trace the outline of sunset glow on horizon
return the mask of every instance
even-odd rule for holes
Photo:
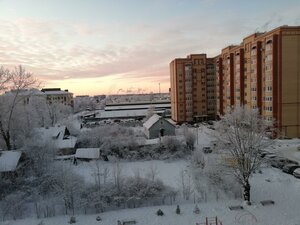
[[[55,87],[67,89],[75,95],[89,95],[127,93],[133,93],[168,92],[170,87],[169,70],[169,63],[175,58],[185,57],[192,53],[207,53],[210,58],[219,54],[221,49],[231,44],[239,44],[241,38],[257,31],[266,31],[285,24],[292,25],[300,25],[300,4],[298,0],[281,1],[275,0],[270,5],[268,1],[255,0],[241,3],[233,0],[154,0],[102,1],[92,0],[82,1],[78,0],[50,1],[22,0],[1,0],[0,5],[0,66],[8,67],[22,65],[42,81],[42,87]]]

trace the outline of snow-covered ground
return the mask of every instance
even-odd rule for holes
[[[250,206],[245,205],[239,200],[215,201],[198,203],[200,210],[200,214],[194,214],[193,210],[195,206],[193,203],[185,204],[180,204],[181,211],[181,215],[175,214],[176,205],[147,207],[135,209],[127,209],[107,212],[99,214],[90,215],[76,215],[77,225],[94,225],[98,224],[107,225],[117,225],[117,220],[135,220],[138,225],[173,225],[194,224],[204,222],[206,217],[213,217],[217,216],[223,225],[236,224],[249,225],[253,224],[260,225],[295,225],[300,224],[299,206],[300,200],[299,189],[300,191],[300,180],[273,168],[264,168],[262,174],[256,173],[251,181],[252,185],[252,200],[253,204]],[[0,223],[6,225],[34,225],[43,220],[43,225],[67,225],[69,220],[70,216],[57,216],[59,217],[44,219],[28,219],[13,221],[8,221]],[[243,205],[244,210],[234,211],[229,211],[228,205]],[[274,200],[276,205],[262,206],[259,202],[263,200]],[[155,213],[160,207],[166,215],[160,217],[155,215]],[[101,222],[95,221],[98,215],[102,218]],[[185,165],[179,161],[179,165]]]
[[[92,225],[100,224],[107,225],[117,225],[118,220],[124,221],[135,220],[138,225],[185,225],[200,223],[204,223],[206,217],[217,217],[225,225],[300,225],[300,216],[299,212],[300,198],[300,180],[277,169],[267,167],[262,169],[262,173],[256,173],[251,179],[251,196],[252,206],[245,205],[241,199],[221,200],[209,199],[206,201],[196,203],[200,209],[200,214],[194,214],[193,212],[195,205],[192,198],[190,201],[182,201],[180,204],[181,212],[180,216],[175,213],[176,205],[169,205],[145,207],[134,209],[125,209],[90,215],[75,215],[77,220],[76,225],[83,225],[87,224]],[[190,170],[189,160],[166,161],[153,160],[149,161],[136,161],[132,162],[124,161],[118,162],[121,173],[124,177],[138,175],[146,177],[151,169],[157,171],[157,178],[161,179],[165,184],[178,190],[180,183],[180,172]],[[277,140],[268,150],[280,155],[293,159],[298,159],[300,163],[300,153],[295,148],[300,145],[300,139],[293,139],[291,140]],[[1,225],[36,225],[43,221],[43,225],[67,225],[71,216],[58,216],[53,218],[39,219],[31,218],[13,221],[0,222]],[[73,165],[70,161],[62,161],[60,163],[66,164],[77,173],[83,176],[86,182],[94,183],[94,175],[96,167],[95,162],[79,162],[77,166]],[[213,138],[214,131],[202,125],[200,128],[189,128],[197,135],[196,148],[201,149],[205,146],[211,146]],[[111,174],[117,163],[111,162],[97,161],[102,169],[107,168]],[[263,200],[273,200],[276,204],[267,206],[262,206],[259,202]],[[233,205],[242,205],[245,209],[236,211],[231,211],[228,207]],[[165,215],[160,217],[155,214],[160,207]],[[96,221],[96,217],[100,215],[102,221]],[[209,153],[206,157],[210,157]]]
[[[182,160],[167,162],[168,161],[152,160],[151,161],[119,162],[119,167],[121,170],[121,175],[125,177],[131,177],[137,175],[137,173],[142,177],[147,177],[147,175],[151,169],[157,172],[157,178],[161,179],[166,185],[176,188],[178,187],[179,177],[181,170],[188,170],[189,162]],[[94,182],[95,176],[93,175],[96,171],[96,163],[98,163],[101,169],[107,168],[109,171],[109,173],[112,173],[117,163],[111,162],[100,161],[96,162],[94,161],[88,162],[84,162],[80,161],[77,166],[70,164],[71,168],[78,174],[83,176],[86,182],[90,182],[90,183]]]

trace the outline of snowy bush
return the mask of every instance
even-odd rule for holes
[[[200,210],[198,206],[196,204],[195,207],[193,211],[195,214],[199,214],[200,212]]]
[[[72,224],[75,223],[76,223],[76,217],[72,216],[71,218],[70,216],[70,219],[68,223]]]
[[[192,164],[196,167],[203,169],[205,166],[205,160],[203,152],[199,150],[197,150],[193,152],[192,159]]]
[[[164,214],[162,210],[160,209],[156,212],[157,216],[163,216]]]

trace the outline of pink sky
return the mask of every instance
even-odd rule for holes
[[[161,92],[167,92],[170,86],[169,81],[169,63],[175,58],[180,58],[192,53],[206,53],[211,57],[219,54],[220,50],[230,44],[237,44],[241,42],[242,38],[258,30],[265,31],[284,24],[293,25],[300,25],[300,3],[296,0],[281,1],[275,0],[270,4],[266,1],[237,2],[232,0],[221,1],[217,0],[158,0],[98,1],[92,0],[82,1],[76,0],[54,1],[14,0],[0,0],[0,65],[9,67],[21,64],[42,81],[44,87],[59,87],[63,89],[68,89],[76,95],[110,94],[132,92],[141,93],[158,92],[160,83]],[[258,3],[261,7],[257,8]]]

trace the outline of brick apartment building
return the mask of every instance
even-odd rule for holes
[[[218,115],[222,115],[226,113],[228,109],[237,105],[244,105],[249,109],[258,109],[266,120],[270,120],[275,119],[276,125],[284,136],[293,137],[300,137],[300,26],[282,26],[265,33],[256,33],[244,38],[241,44],[236,46],[229,46],[221,50],[221,54],[213,58],[214,66],[214,75],[209,75],[214,77],[216,86],[215,95],[216,109],[214,112]],[[189,117],[186,117],[176,114],[179,111],[185,112],[187,102],[185,100],[186,92],[179,89],[180,73],[175,67],[177,58],[171,64],[171,87],[172,119],[178,122],[191,121]],[[208,98],[200,98],[192,92],[194,97],[193,102],[200,102],[205,106],[205,99],[208,106]],[[200,78],[207,81],[199,86],[195,88],[207,88],[208,73]],[[204,111],[198,111],[196,107],[192,115],[203,115]],[[182,82],[184,83],[185,78],[182,74]],[[194,74],[196,77],[202,74]]]
[[[216,115],[215,91],[216,87],[215,82],[215,69],[214,60],[206,57],[206,54],[193,54],[183,58],[174,59],[170,64],[171,82],[171,101],[172,119],[177,122],[188,122],[205,120]]]

